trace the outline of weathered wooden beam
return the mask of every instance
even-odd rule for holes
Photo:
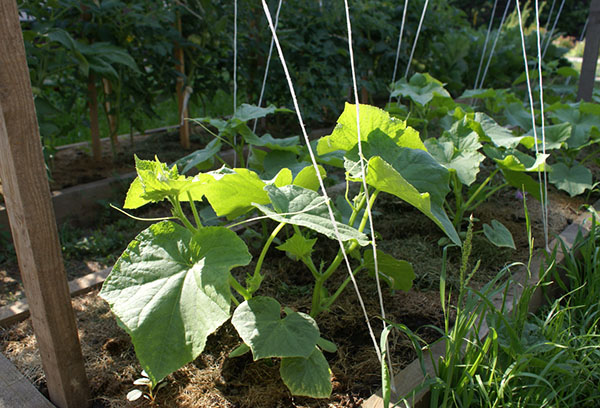
[[[0,354],[0,408],[54,408],[54,405],[49,402],[14,366],[4,355]]]
[[[600,43],[600,0],[591,0],[589,19],[585,37],[585,44],[578,89],[577,100],[591,101],[595,82],[597,62],[599,53]]]
[[[0,7],[0,174],[14,242],[24,287],[30,307],[33,325],[47,381],[50,397],[54,404],[60,407],[88,407],[89,386],[86,375],[63,263],[58,235],[50,198],[50,192],[45,169],[26,57],[16,2],[12,0],[2,0]]]

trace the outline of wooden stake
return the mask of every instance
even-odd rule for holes
[[[92,145],[92,150],[93,160],[98,163],[102,158],[102,151],[100,138],[98,114],[98,110],[97,93],[94,74],[90,72],[88,79],[88,101],[90,120],[90,129]]]
[[[577,96],[577,100],[591,101],[595,84],[596,70],[600,44],[600,0],[592,0],[590,7],[589,20],[585,36],[585,45],[581,69],[578,92]]]
[[[104,105],[107,115],[108,122],[109,126],[110,138],[113,145],[115,147],[119,145],[117,123],[118,123],[117,116],[113,113],[111,113],[111,104],[109,98],[112,93],[112,86],[110,81],[106,78],[102,78],[103,87],[105,98]]]
[[[23,283],[30,307],[34,329],[51,399],[58,407],[88,407],[89,386],[86,375],[66,278],[43,159],[38,126],[16,2],[12,0],[2,0],[0,4],[0,88],[0,175],[2,179],[4,196]]]
[[[185,75],[185,59],[183,50],[178,43],[175,46],[175,58],[178,62],[176,66],[176,69],[180,74],[177,79],[176,90],[177,94],[179,119],[188,117],[188,111],[185,101],[184,79]],[[180,126],[180,141],[182,146],[186,149],[190,149],[190,132],[189,123],[186,119]],[[182,27],[181,16],[178,11],[176,18],[176,28],[181,35]]]

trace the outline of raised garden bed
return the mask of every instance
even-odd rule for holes
[[[380,387],[379,364],[368,336],[355,294],[349,287],[329,311],[317,319],[323,335],[338,344],[338,353],[326,355],[332,368],[334,390],[331,398],[323,400],[291,396],[279,378],[279,362],[252,361],[248,356],[233,359],[227,358],[228,353],[239,344],[239,339],[229,322],[209,338],[206,350],[197,360],[167,378],[167,386],[158,392],[157,401],[159,406],[263,407],[284,406],[318,407],[322,406],[345,407],[359,406]],[[376,228],[385,239],[385,249],[412,262],[417,274],[416,288],[408,292],[384,290],[387,316],[416,330],[424,324],[441,324],[436,278],[441,264],[441,248],[435,243],[442,235],[434,224],[424,219],[412,208],[393,198],[384,201],[376,218]],[[128,336],[116,324],[105,302],[93,293],[74,299],[83,349],[95,403],[97,407],[136,406],[127,402],[125,398],[141,371]],[[522,204],[514,198],[514,191],[508,191],[481,207],[476,215],[484,223],[493,218],[500,219],[513,233],[518,251],[499,250],[476,236],[473,258],[482,258],[483,266],[477,277],[478,282],[484,282],[496,273],[498,266],[514,260],[525,260],[527,256]],[[295,310],[306,311],[310,303],[310,281],[296,263],[292,262],[281,252],[271,248],[271,261],[264,293],[276,294]],[[27,320],[2,331],[2,351],[39,389],[44,390],[44,380],[30,324]],[[557,195],[552,197],[551,232],[556,234],[576,218],[580,202]],[[395,350],[393,357],[394,369],[398,370],[410,364],[415,356],[409,340],[400,336],[391,340]],[[365,276],[359,283],[374,322],[379,312],[373,280]],[[532,201],[529,205],[534,223],[534,231],[538,244],[542,242],[539,207]],[[451,254],[450,276],[456,276],[458,251]],[[435,332],[419,331],[429,342],[435,339]],[[336,248],[323,247],[320,251],[331,257]],[[344,273],[339,270],[334,280],[344,280]],[[237,272],[242,275],[251,270],[252,265]]]

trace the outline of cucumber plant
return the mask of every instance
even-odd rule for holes
[[[317,169],[323,175],[326,170],[319,166],[304,168],[294,175],[289,168],[282,168],[272,179],[264,180],[254,171],[246,168],[223,168],[191,177],[179,174],[177,166],[170,167],[159,161],[135,160],[138,176],[131,185],[125,201],[124,208],[137,208],[150,203],[166,200],[171,203],[173,216],[150,226],[135,238],[117,261],[99,294],[107,301],[121,326],[130,334],[138,359],[154,386],[169,374],[197,357],[204,349],[207,337],[230,319],[243,342],[231,355],[237,356],[250,351],[254,360],[280,358],[280,376],[293,395],[327,397],[331,394],[330,368],[322,351],[335,352],[335,345],[322,337],[315,319],[335,302],[350,281],[350,276],[329,294],[326,283],[343,261],[342,249],[330,262],[313,259],[313,248],[318,238],[339,239],[356,261],[352,274],[379,272],[381,278],[393,289],[410,290],[414,276],[412,265],[377,250],[378,268],[374,265],[372,249],[361,250],[370,241],[364,232],[367,222],[365,206],[372,208],[380,192],[391,193],[417,208],[441,228],[453,242],[460,246],[460,239],[443,208],[450,175],[427,151],[417,132],[378,108],[360,105],[361,134],[364,156],[360,158],[357,149],[356,107],[348,104],[331,135],[321,138],[317,144],[318,154],[326,154],[337,151],[344,154],[347,184],[366,180],[369,195],[362,189],[351,199],[345,194],[352,211],[345,223],[333,203],[329,203],[338,215],[335,221],[330,218],[326,200],[318,191]],[[259,294],[265,275],[262,268],[268,261],[268,251],[277,236],[287,225],[292,235],[276,248],[305,265],[314,280],[310,313],[304,313],[282,306],[277,299]],[[252,257],[244,241],[227,226],[203,226],[194,202],[207,200],[218,216],[233,220],[255,210],[277,223],[266,240],[252,270],[242,282],[232,268],[249,265]],[[181,207],[189,203],[193,219],[189,220]],[[365,174],[361,174],[360,160],[365,160]]]

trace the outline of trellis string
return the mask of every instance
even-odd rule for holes
[[[538,140],[535,116],[533,96],[530,79],[526,51],[524,32],[519,0],[516,0],[516,7],[518,15],[519,25],[521,37],[522,50],[523,54],[525,70],[528,93],[532,118],[533,131],[536,155],[536,159],[539,154]],[[546,248],[548,248],[547,225],[546,213],[547,209],[546,195],[547,189],[546,185],[542,186],[541,176],[541,172],[538,170],[538,178],[540,185],[540,191],[542,202],[542,219],[544,226],[544,231]],[[545,149],[545,139],[542,142]],[[536,9],[537,7],[537,0],[536,1]],[[542,121],[543,119],[543,113],[542,115]],[[539,36],[539,29],[538,34]]]
[[[346,267],[349,274],[358,298],[368,329],[371,338],[380,362],[381,360],[381,353],[368,316],[365,305],[352,271],[347,254],[342,241],[331,206],[330,199],[328,195],[316,161],[316,159],[309,140],[302,117],[293,85],[281,47],[278,38],[266,0],[261,0],[266,17],[273,36],[278,53],[290,91],[303,136],[309,153],[310,158],[327,206],[330,219],[341,250]]]
[[[566,0],[562,0],[561,4],[558,11],[552,27],[549,34],[547,36],[546,44],[545,44],[541,57],[543,61],[543,59],[550,44],[552,39],[552,37],[558,22]],[[540,63],[541,65],[541,60]]]
[[[381,314],[383,322],[383,327],[385,330],[386,325],[385,321],[386,317],[384,302],[380,283],[375,232],[372,213],[370,206],[370,200],[368,188],[366,181],[365,158],[363,154],[360,127],[360,110],[357,81],[352,42],[352,33],[349,6],[347,0],[344,0],[348,38],[348,45],[351,69],[356,110],[357,142],[361,171],[363,188],[367,204],[366,209],[369,225],[371,232],[371,244],[373,252],[373,259],[376,284],[380,307]],[[388,352],[388,357],[389,371],[391,380],[392,388],[394,388],[393,373],[391,356]]]
[[[399,57],[404,29],[406,14],[408,6],[408,0],[405,0],[402,19],[397,48],[396,53],[392,79],[392,87],[396,80],[397,69],[399,60]],[[391,91],[388,100],[388,104],[391,103]]]
[[[546,158],[545,118],[544,109],[543,77],[542,64],[543,56],[541,46],[541,41],[539,21],[539,7],[538,0],[535,0],[536,14],[537,43],[538,61],[538,74],[540,106],[541,124],[542,148],[542,153]],[[546,249],[549,249],[548,222],[548,199],[547,195],[548,185],[548,179],[546,170],[546,166],[544,163],[544,171],[538,171],[538,179],[543,177],[543,190],[541,193],[543,212],[542,217]],[[565,0],[563,0],[559,9],[553,28],[554,30],[562,9]],[[552,32],[549,39],[550,40]],[[540,185],[540,190],[542,189]]]
[[[271,39],[269,51],[265,69],[265,71],[258,102],[258,107],[261,107],[263,97],[265,89],[268,76],[274,43],[273,36]],[[275,24],[275,30],[277,30],[278,22],[281,8],[282,4],[282,0],[279,1],[276,13]],[[258,119],[255,119],[253,127],[253,132],[256,132],[257,123]]]
[[[237,108],[237,17],[238,11],[237,4],[237,0],[234,0],[234,40],[233,38],[234,46],[233,79],[233,112],[235,115]],[[235,149],[233,149],[233,167],[236,167],[237,163],[237,153]],[[234,135],[234,145],[238,144],[237,143],[237,135]]]
[[[478,87],[476,83],[476,89],[482,89],[484,81],[487,75],[490,64],[494,54],[497,43],[501,34],[504,22],[508,12],[511,1],[512,0],[508,0],[499,26],[498,31],[495,37],[484,71],[480,82]]]
[[[423,21],[425,16],[429,0],[425,0],[425,1],[423,9],[418,27],[413,45],[409,59],[406,69],[405,76],[408,81],[408,75],[414,54],[422,26]]]
[[[474,85],[474,89],[477,89],[477,85],[479,80],[481,71],[487,48],[487,46],[492,27],[498,0],[495,0],[494,3],[488,28],[486,35],[483,48],[475,81]]]

